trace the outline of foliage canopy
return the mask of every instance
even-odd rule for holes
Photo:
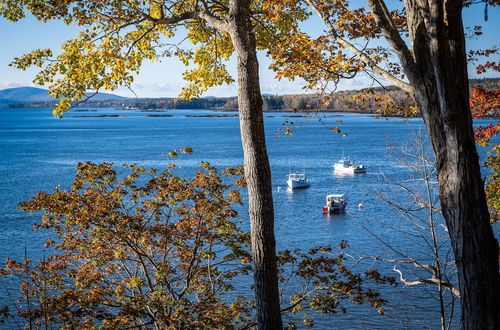
[[[24,70],[31,66],[41,67],[34,80],[35,84],[49,87],[50,96],[62,99],[54,109],[54,115],[61,116],[71,105],[73,101],[86,99],[86,91],[113,90],[120,86],[130,87],[133,81],[133,73],[139,73],[143,60],[158,61],[165,57],[176,56],[186,65],[192,65],[185,71],[183,78],[191,84],[182,90],[181,97],[190,99],[198,96],[210,87],[234,81],[227,69],[225,63],[234,51],[230,36],[222,25],[231,14],[228,1],[159,1],[155,0],[137,1],[79,1],[75,0],[57,1],[43,1],[31,0],[25,1],[1,0],[0,5],[0,15],[12,21],[19,21],[29,12],[42,22],[57,19],[81,27],[80,35],[63,43],[60,53],[49,49],[38,49],[15,59],[11,65]],[[277,16],[277,11],[267,12],[261,1],[254,1],[252,18],[257,41],[257,48],[264,49],[276,40],[271,37],[278,30],[287,31],[293,28],[294,20],[304,20],[308,15],[301,10],[287,9],[286,15],[279,15],[279,22],[272,18]],[[186,39],[196,46],[184,47]],[[272,24],[267,17],[271,17]]]

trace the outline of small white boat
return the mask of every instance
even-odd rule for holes
[[[322,208],[323,213],[327,214],[338,213],[344,213],[347,205],[347,198],[343,195],[345,194],[330,194],[326,196],[326,205]]]
[[[309,182],[306,177],[305,173],[289,173],[287,177],[287,184],[290,189],[305,188],[309,186]]]
[[[342,157],[338,162],[333,165],[335,173],[336,172],[343,173],[347,173],[351,174],[356,173],[366,173],[366,167],[363,165],[354,165],[352,161],[347,158]]]

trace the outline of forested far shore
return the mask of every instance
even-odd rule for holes
[[[316,94],[268,95],[263,96],[264,111],[299,111],[303,110],[333,112],[356,112],[379,113],[383,115],[400,115],[407,116],[418,115],[413,105],[410,95],[396,86],[386,86],[353,90],[341,91],[322,95]],[[206,97],[190,100],[185,100],[177,98],[132,98],[108,100],[96,100],[90,99],[83,103],[75,104],[75,107],[102,108],[113,108],[131,110],[135,109],[159,111],[173,109],[205,109],[227,111],[238,111],[238,101],[236,97]],[[486,90],[500,89],[500,78],[485,78],[483,79],[470,79],[470,87],[480,86]],[[7,108],[45,108],[54,106],[56,101],[51,102],[35,102],[8,104]],[[495,117],[500,115],[500,109],[496,108],[486,115]]]

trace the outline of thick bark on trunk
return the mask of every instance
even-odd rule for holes
[[[252,247],[254,267],[254,279],[256,298],[256,312],[258,329],[282,329],[282,323],[280,310],[274,230],[274,213],[272,193],[271,174],[266,146],[263,117],[262,100],[259,83],[259,72],[255,37],[250,19],[250,0],[231,0],[230,5],[231,10],[230,15],[229,30],[237,57],[238,83],[238,100],[241,136],[244,153],[244,166],[248,192]]]
[[[464,35],[461,14],[463,1],[458,0],[407,0],[408,23],[418,72],[406,72],[415,90],[415,99],[421,110],[427,127],[436,157],[442,210],[447,224],[456,260],[461,297],[462,315],[461,320],[463,329],[500,329],[500,315],[497,310],[500,305],[500,280],[498,262],[498,243],[492,232],[478,157],[474,141],[471,115],[469,107],[468,79]]]

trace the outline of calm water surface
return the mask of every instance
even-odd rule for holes
[[[389,188],[381,180],[381,174],[394,180],[404,180],[409,170],[388,154],[392,146],[411,143],[417,131],[426,131],[419,119],[405,121],[395,118],[377,120],[368,115],[352,114],[330,114],[311,120],[288,113],[266,113],[265,120],[269,154],[272,171],[276,217],[276,235],[278,248],[310,248],[317,245],[338,244],[342,239],[350,243],[349,253],[355,256],[391,256],[391,251],[368,233],[367,228],[401,250],[422,257],[425,253],[416,241],[400,233],[409,230],[408,224],[384,203],[376,199],[376,194]],[[177,162],[182,175],[190,175],[202,159],[220,167],[241,165],[243,158],[237,117],[212,117],[217,112],[196,110],[174,110],[167,112],[171,117],[150,117],[148,112],[107,109],[95,109],[90,112],[69,112],[63,120],[54,119],[49,109],[0,109],[0,265],[8,257],[23,257],[25,248],[33,259],[41,258],[46,234],[30,230],[37,218],[18,211],[16,205],[42,190],[48,191],[57,185],[67,188],[75,172],[74,166],[81,161],[124,163],[139,163],[145,166],[162,167],[168,162],[163,155],[172,149],[190,145],[195,150],[194,154]],[[386,316],[378,316],[374,310],[363,306],[349,306],[348,314],[317,318],[317,328],[367,329],[438,328],[437,302],[428,296],[435,288],[404,288],[400,286],[383,291],[390,302]],[[349,197],[349,207],[346,214],[329,217],[320,214],[326,193],[346,193]],[[369,170],[366,175],[350,176],[337,176],[332,171],[332,163],[343,154],[367,166]],[[286,175],[291,170],[305,170],[311,182],[311,188],[292,192],[286,190]],[[276,137],[285,120],[293,121],[296,127],[293,135]],[[370,264],[394,276],[389,265],[370,262]],[[0,287],[0,305],[10,302],[4,287]],[[328,128],[339,126],[347,137],[331,133]],[[117,117],[95,117],[101,115],[120,115]],[[360,203],[365,204],[362,210],[356,206]],[[244,224],[248,226],[244,212]]]

